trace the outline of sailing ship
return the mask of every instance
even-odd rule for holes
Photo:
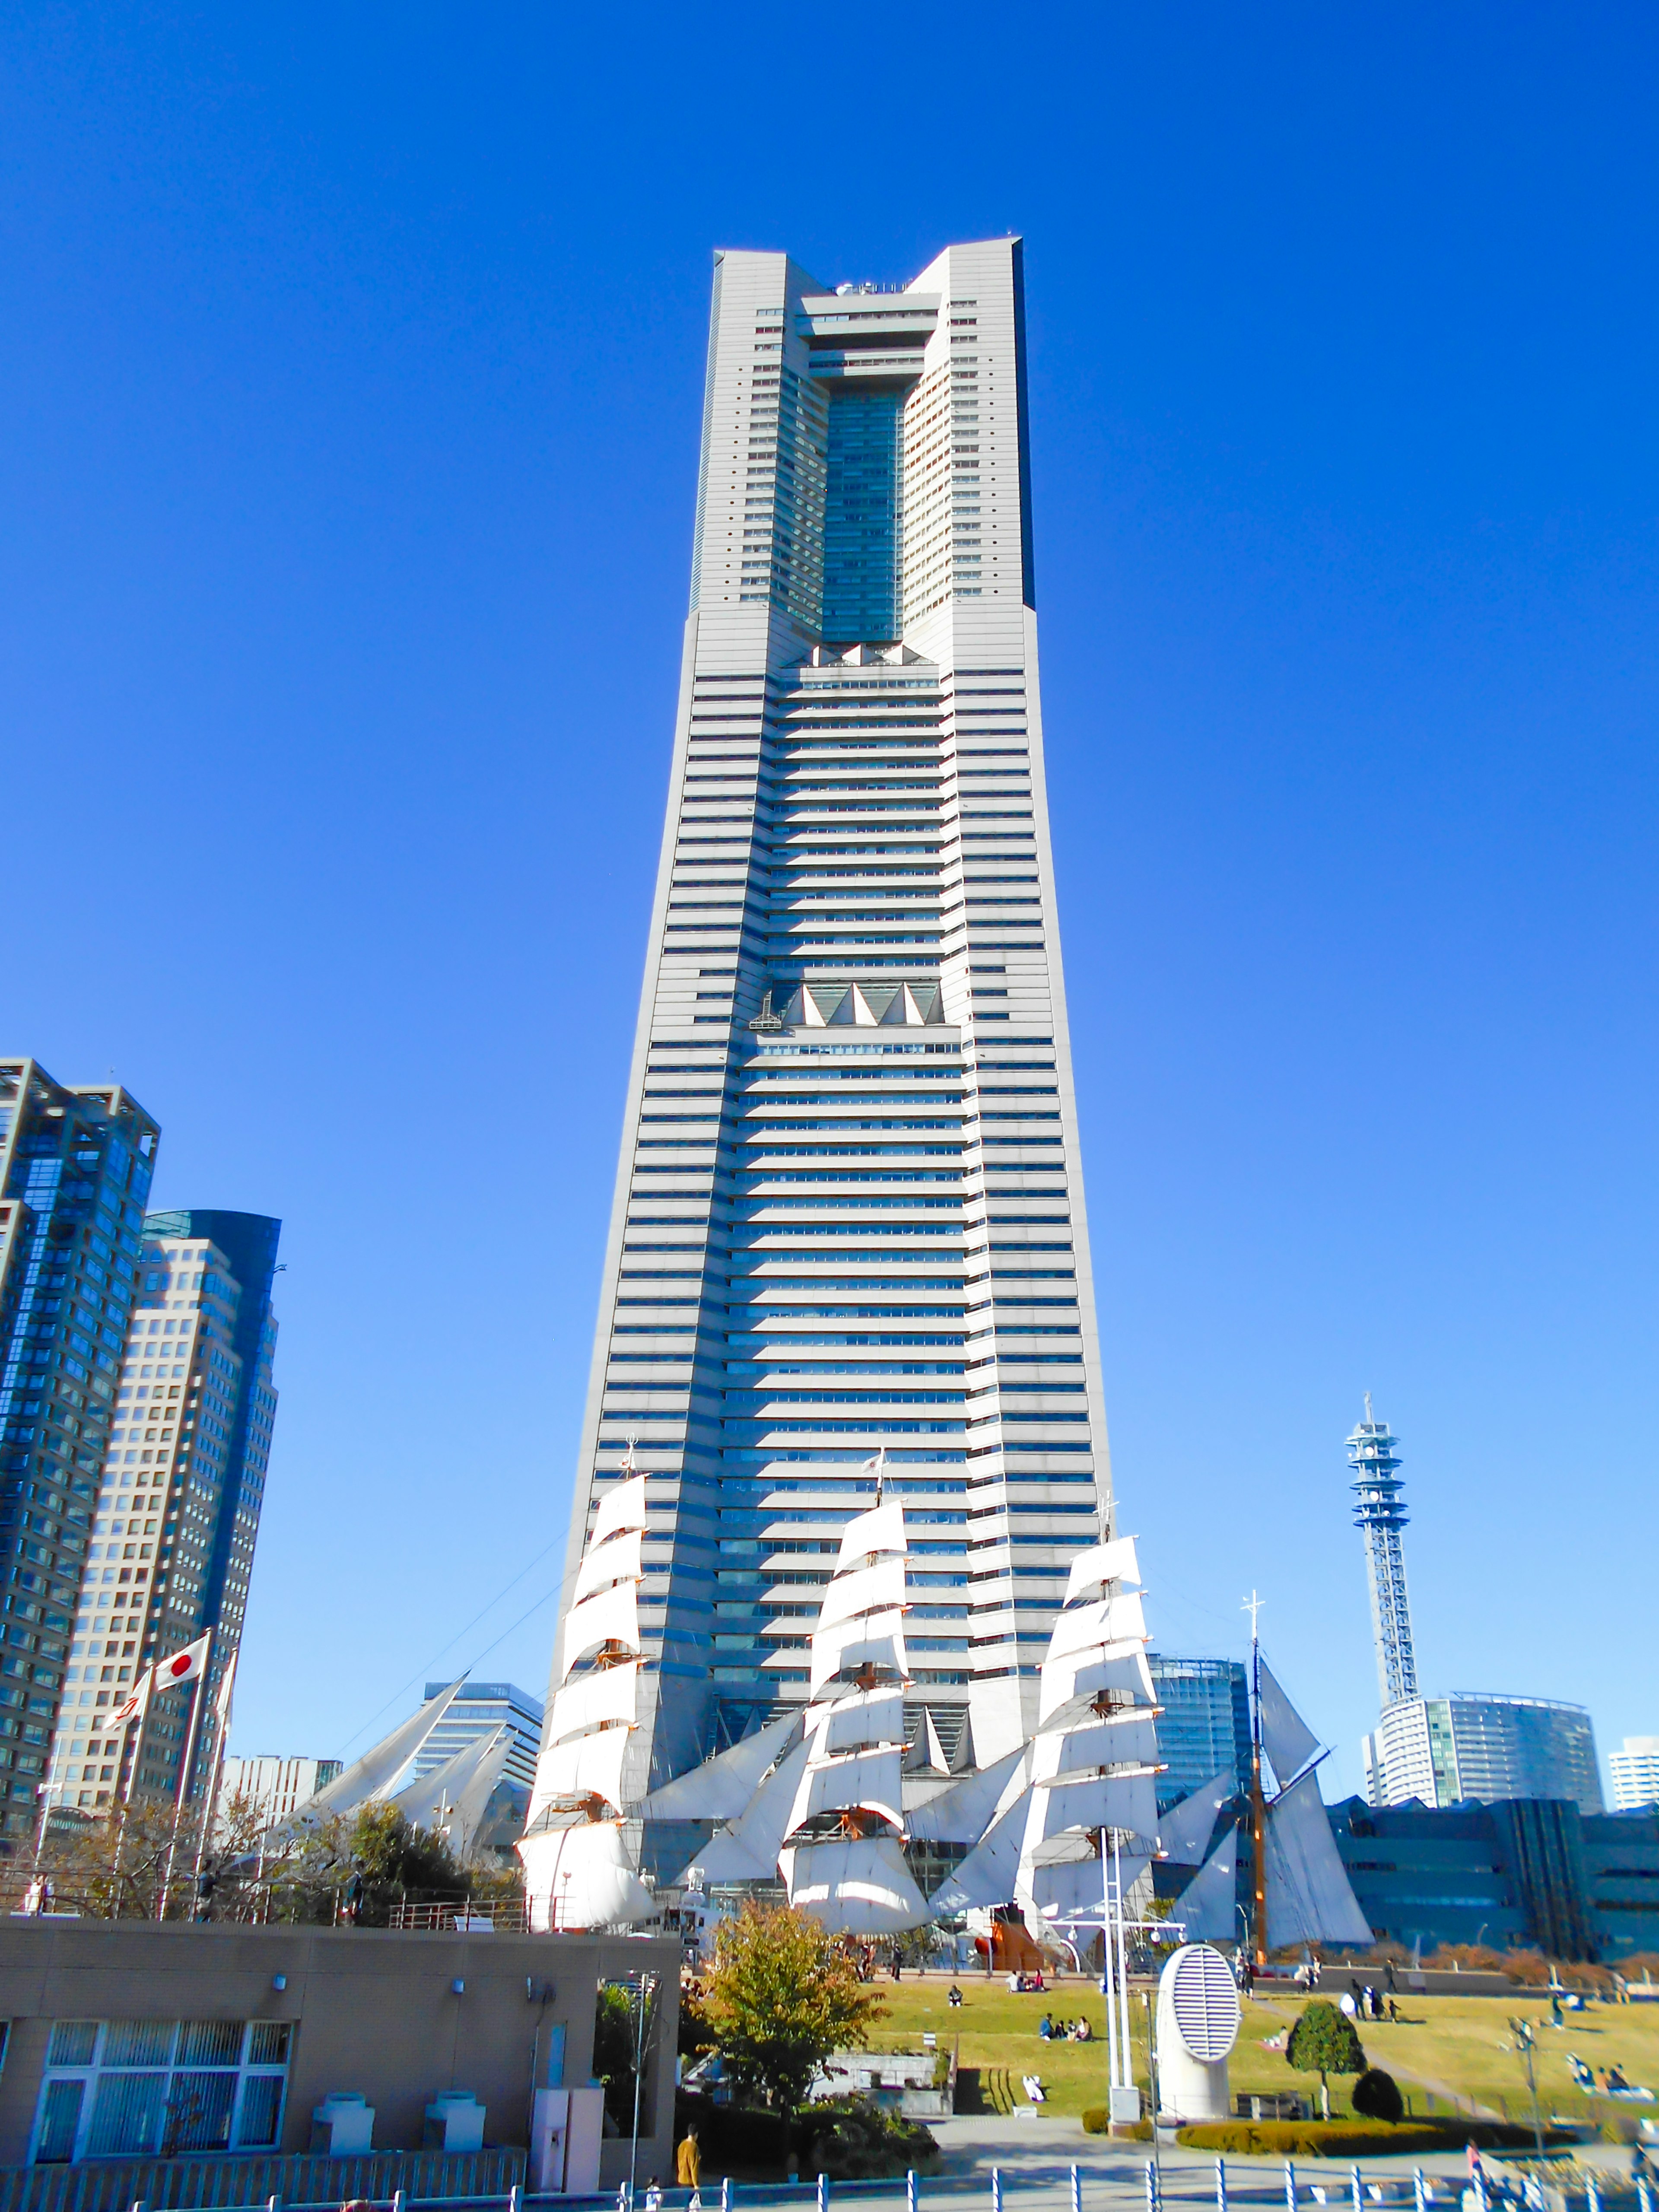
[[[638,1604],[646,1516],[646,1477],[635,1471],[630,1445],[619,1480],[599,1506],[580,1565],[561,1645],[561,1684],[550,1708],[526,1832],[516,1846],[524,1866],[531,1928],[538,1932],[626,1925],[652,1914],[655,1905],[630,1861],[623,1832],[623,1768],[637,1721],[641,1650]]]

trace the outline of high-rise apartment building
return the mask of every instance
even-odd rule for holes
[[[1158,1756],[1163,1767],[1157,1786],[1161,1809],[1203,1787],[1224,1770],[1230,1771],[1240,1794],[1249,1791],[1251,1771],[1251,1733],[1246,1668],[1242,1662],[1148,1653],[1148,1662],[1161,1711],[1158,1723]]]
[[[1417,1800],[1430,1807],[1523,1799],[1571,1800],[1588,1815],[1603,1809],[1592,1722],[1586,1708],[1557,1700],[1455,1692],[1446,1698],[1411,1698],[1384,1708],[1376,1731],[1361,1741],[1369,1801],[1378,1807],[1399,1807]]]
[[[15,1836],[32,1828],[63,1686],[67,1638],[81,1584],[94,1496],[106,1453],[137,1268],[141,1228],[159,1133],[156,1123],[118,1085],[62,1086],[28,1057],[0,1059],[0,1830]]]
[[[1659,1735],[1626,1736],[1621,1749],[1609,1753],[1608,1763],[1612,1784],[1613,1808],[1615,1812],[1640,1810],[1659,1807]]]
[[[1032,1718],[1037,1672],[1073,1557],[1109,1510],[1109,1480],[1045,792],[1033,578],[1021,244],[1012,238],[951,247],[904,287],[824,286],[780,252],[725,252],[716,261],[692,575],[672,776],[566,1571],[632,1437],[648,1480],[641,1725],[623,1784],[630,1802],[808,1694],[808,1634],[848,1517],[874,1500],[877,1454],[908,1519],[911,1695],[964,1766],[1014,1746]]]
[[[218,1687],[239,1647],[276,1403],[271,1373],[276,1329],[270,1304],[280,1223],[264,1216],[186,1208],[145,1218],[141,1285],[131,1323],[71,1650],[61,1722],[53,1743],[49,1787],[54,1802],[95,1810],[122,1792],[177,1794],[195,1700],[201,1702],[188,1794],[205,1787],[216,1748],[209,1719]],[[215,1632],[208,1673],[199,1684],[157,1697],[140,1720],[112,1732],[105,1720],[143,1665],[193,1642],[210,1628]]]
[[[507,1779],[527,1789],[532,1784],[544,1714],[542,1703],[511,1682],[465,1681],[421,1746],[411,1767],[411,1779],[422,1778],[481,1737],[506,1729],[513,1741],[503,1771]],[[427,1683],[424,1696],[428,1702],[449,1688],[448,1682]]]
[[[221,1776],[218,1808],[222,1823],[239,1798],[257,1810],[260,1821],[268,1825],[283,1818],[337,1778],[344,1767],[341,1759],[256,1755],[225,1757]]]

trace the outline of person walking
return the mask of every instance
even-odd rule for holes
[[[695,2125],[689,2128],[676,2149],[676,2179],[678,2185],[695,2191],[700,2189],[701,2164],[698,2130]]]

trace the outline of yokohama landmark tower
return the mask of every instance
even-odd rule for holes
[[[566,1606],[590,1519],[629,1452],[647,1477],[641,1715],[623,1777],[629,1804],[808,1695],[807,1643],[847,1519],[885,1492],[902,1500],[909,1533],[907,1726],[912,1769],[960,1773],[1014,1747],[1033,1720],[1037,1669],[1075,1553],[1109,1516],[1109,1479],[1043,776],[1030,508],[1021,245],[1005,240],[951,247],[903,289],[824,288],[781,252],[727,252],[716,258],[691,586],[672,776],[567,1564]],[[682,1863],[684,1837],[646,1832],[647,1870]]]

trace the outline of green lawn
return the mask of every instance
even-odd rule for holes
[[[1659,2089],[1659,2007],[1595,2005],[1553,2030],[1547,2002],[1517,1990],[1514,1998],[1397,1997],[1406,2018],[1399,2024],[1358,2023],[1370,2062],[1394,2073],[1415,2111],[1421,2112],[1430,2094],[1442,2112],[1453,2094],[1518,2119],[1529,2117],[1523,2059],[1510,2046],[1509,2018],[1523,2014],[1539,2021],[1536,2061],[1541,2111],[1589,2118],[1592,2107],[1572,2085],[1565,2057],[1574,2052],[1598,2072],[1620,2064],[1631,2081]],[[954,2012],[946,2005],[948,1976],[883,1984],[887,2012],[872,2032],[872,2049],[920,2050],[922,2032],[932,2029],[945,2051],[960,2036],[960,2066],[979,2069],[986,2102],[1004,2109],[1025,2104],[1020,2075],[1036,2072],[1048,2090],[1047,2112],[1073,2115],[1105,2101],[1109,2076],[1103,2001],[1091,1984],[1067,1979],[1042,1996],[1011,1996],[1002,1980],[963,1975],[963,2006]],[[1297,2074],[1263,2043],[1285,2028],[1305,2001],[1299,1993],[1275,1994],[1268,2003],[1249,2003],[1230,2069],[1236,2090],[1317,2092],[1316,2078]],[[1086,2045],[1041,2041],[1035,2030],[1045,2009],[1056,2018],[1088,2017],[1096,2039]],[[1130,1997],[1135,2079],[1146,2087],[1148,2010],[1138,1986]],[[1617,2107],[1598,2099],[1594,2117],[1618,2109],[1659,2118],[1659,2106]],[[1350,2082],[1333,2082],[1333,2112],[1346,2112]]]

